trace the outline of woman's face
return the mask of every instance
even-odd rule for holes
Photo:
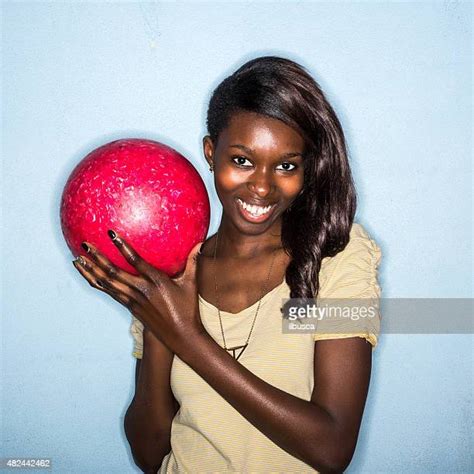
[[[255,235],[281,225],[281,216],[302,190],[304,177],[303,162],[304,141],[300,134],[282,122],[262,115],[249,112],[238,112],[231,117],[228,127],[220,133],[216,145],[207,137],[203,138],[204,153],[209,164],[214,163],[215,184],[217,193],[223,206],[223,219],[228,220],[242,233]]]

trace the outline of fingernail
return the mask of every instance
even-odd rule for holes
[[[116,233],[112,230],[108,230],[108,234],[112,240],[115,240],[116,238]]]
[[[82,242],[81,245],[84,250],[88,253],[90,253],[90,249],[88,245],[84,242]]]
[[[99,287],[104,288],[104,286],[99,279],[98,281],[97,279],[96,283]]]

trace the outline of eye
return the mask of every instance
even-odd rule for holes
[[[294,171],[298,166],[292,163],[288,162],[285,162],[280,165],[284,167],[283,170],[286,171]],[[288,164],[290,167],[294,167],[292,168],[288,168]]]
[[[233,156],[232,159],[233,162],[240,166],[245,167],[250,167],[250,166],[242,164],[246,161],[249,161],[246,157],[242,156]],[[236,162],[236,160],[239,160],[239,162]]]

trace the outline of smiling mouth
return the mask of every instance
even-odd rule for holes
[[[259,223],[267,220],[272,214],[277,205],[275,204],[264,207],[249,204],[239,198],[236,199],[238,209],[243,217],[248,221]]]

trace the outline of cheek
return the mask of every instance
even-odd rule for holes
[[[219,172],[216,176],[216,186],[223,190],[232,190],[246,182],[247,178],[245,173],[241,172],[238,170],[230,168],[226,168]]]
[[[303,176],[296,176],[292,179],[284,179],[280,180],[279,185],[282,195],[289,199],[292,199],[297,196],[303,187],[303,183],[304,181]]]

